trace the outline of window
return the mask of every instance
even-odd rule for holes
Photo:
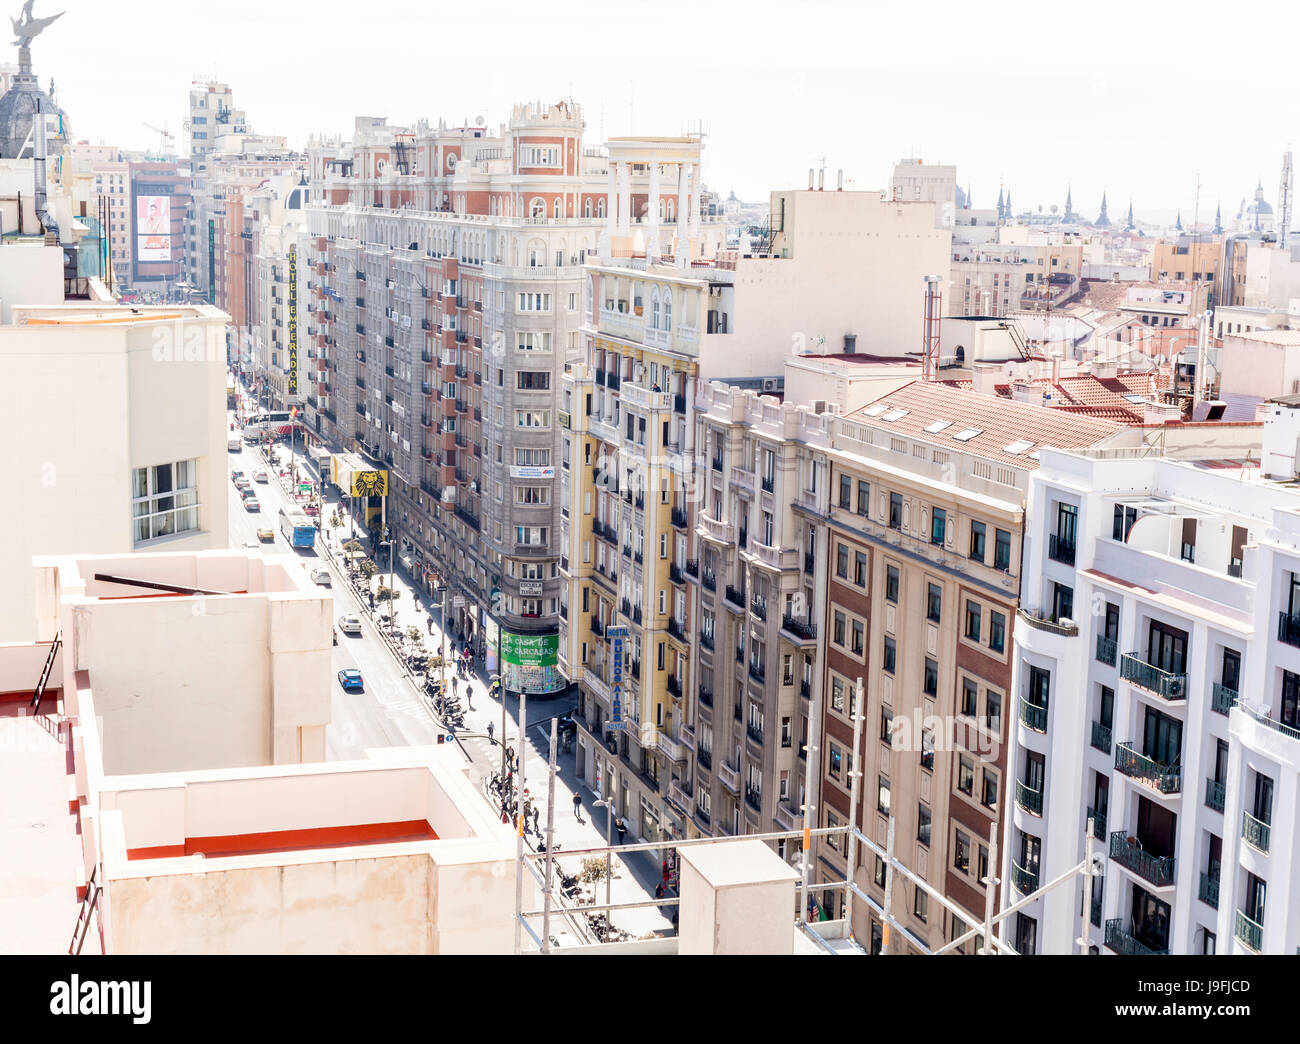
[[[887,673],[894,674],[896,659],[896,645],[894,640],[887,636],[884,639],[882,662],[882,669]]]
[[[985,560],[986,528],[984,523],[973,521],[971,525],[969,558],[982,562]]]
[[[915,889],[914,913],[915,917],[922,922],[926,922],[928,915],[928,894],[919,888]]]
[[[878,778],[878,810],[881,814],[888,815],[890,810],[890,780],[881,774]]]
[[[972,718],[976,717],[978,710],[978,684],[970,678],[963,678],[962,691],[959,713]]]
[[[516,347],[518,351],[526,351],[549,352],[551,348],[551,334],[547,332],[518,332],[517,336]]]
[[[1009,531],[995,528],[995,539],[994,568],[1003,571],[1010,571],[1011,557],[1011,535]]]
[[[854,619],[852,623],[851,642],[851,651],[856,655],[861,656],[864,652],[864,623],[860,620]]]
[[[846,682],[842,679],[832,675],[831,684],[831,708],[835,711],[842,714],[845,712],[845,694],[847,686]]]
[[[847,545],[840,543],[837,547],[836,574],[839,578],[847,580],[848,576],[848,571],[849,551]]]
[[[1004,651],[1005,643],[1005,616],[1001,612],[990,611],[989,646],[992,650],[1000,653]]]
[[[887,869],[886,863],[881,857],[875,856],[874,872],[873,879],[875,884],[879,887],[884,888],[886,883]]]
[[[998,775],[985,767],[982,773],[982,788],[981,803],[991,810],[997,810],[998,781]]]
[[[932,771],[934,766],[935,748],[934,734],[932,729],[923,729],[921,736],[922,743],[921,756],[921,765],[923,769]]]
[[[1117,503],[1114,508],[1112,535],[1113,540],[1126,542],[1130,532],[1137,519],[1137,507]]]
[[[931,525],[931,533],[930,542],[935,545],[942,545],[945,543],[946,531],[946,512],[942,509],[936,508],[932,510]]]
[[[197,460],[191,460],[133,469],[133,507],[134,541],[140,542],[198,529]]]
[[[965,755],[959,755],[957,778],[957,789],[968,796],[973,796],[974,778],[974,766],[973,759]]]
[[[918,803],[918,827],[917,840],[926,847],[930,847],[932,819],[930,807],[922,803]]]
[[[518,298],[518,312],[537,312],[550,313],[552,306],[552,295],[548,293],[519,293]]]
[[[854,561],[854,584],[865,589],[867,585],[867,558],[865,553],[861,552],[855,552]]]
[[[847,619],[844,613],[837,610],[834,612],[833,631],[833,643],[844,648],[846,632]]]
[[[516,486],[514,490],[514,500],[516,504],[524,505],[543,506],[548,505],[550,501],[550,487]]]
[[[894,566],[887,566],[886,571],[886,589],[885,596],[886,600],[897,605],[899,594],[900,574],[898,568]]]
[[[516,428],[535,428],[542,429],[551,427],[550,411],[516,410]]]
[[[852,479],[847,475],[841,475],[839,478],[839,507],[845,509],[851,509],[852,503]]]
[[[954,868],[963,873],[968,873],[970,868],[971,842],[969,837],[960,830],[957,830],[954,848]]]
[[[891,708],[887,707],[882,707],[881,711],[880,734],[881,741],[890,744],[893,724],[893,712]]]
[[[924,663],[924,671],[923,690],[925,695],[933,697],[937,694],[938,674],[938,664],[934,659],[926,657]]]
[[[927,619],[936,622],[941,621],[942,589],[939,585],[928,583],[927,608]]]
[[[989,731],[1000,734],[1001,721],[1002,695],[990,689],[986,691],[985,699],[986,703],[985,726]]]
[[[902,529],[902,499],[901,494],[895,493],[891,493],[889,503],[889,528]]]
[[[982,610],[979,604],[971,600],[967,600],[965,610],[965,638],[978,643],[980,638],[982,615]]]
[[[517,390],[546,391],[551,388],[551,373],[547,371],[517,371]]]

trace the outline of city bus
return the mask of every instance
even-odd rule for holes
[[[246,442],[258,442],[269,434],[276,437],[289,435],[295,422],[288,411],[284,412],[258,412],[250,414],[244,423],[241,433]]]
[[[291,511],[282,508],[279,513],[279,520],[281,533],[292,547],[314,548],[316,529],[311,519],[303,512],[296,510]]]

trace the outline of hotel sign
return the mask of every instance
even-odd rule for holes
[[[611,642],[612,654],[611,699],[611,717],[606,726],[614,730],[626,729],[626,723],[623,718],[622,709],[623,665],[624,661],[623,648],[628,632],[627,626],[615,626],[607,628],[606,633]]]
[[[289,285],[288,290],[288,321],[289,325],[288,338],[289,371],[288,376],[288,395],[298,395],[298,339],[297,270],[296,247],[291,246],[289,251],[288,268]]]

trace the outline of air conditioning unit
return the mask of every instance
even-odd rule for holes
[[[773,391],[778,389],[779,382],[777,378],[764,378],[762,382],[763,391]]]

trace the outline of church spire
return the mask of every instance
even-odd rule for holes
[[[1184,231],[1181,222],[1181,213],[1180,209],[1177,213],[1176,222],[1176,230],[1180,232]]]
[[[1107,200],[1106,193],[1103,191],[1103,197],[1101,202],[1100,213],[1098,218],[1094,224],[1098,227],[1110,227],[1110,223],[1107,211]]]
[[[1067,183],[1067,193],[1063,218],[1064,222],[1071,222],[1075,220],[1075,216],[1072,205],[1072,187]]]
[[[1002,187],[1000,186],[996,209],[997,207],[997,216],[999,221],[1004,220],[1006,215],[1005,213],[1004,196]]]
[[[1132,199],[1130,199],[1126,221],[1126,229],[1131,230],[1135,229],[1135,225],[1133,211]]]
[[[1008,188],[1006,196],[1006,217],[1008,221],[1014,220],[1014,215],[1012,207],[1011,196],[1009,189]]]
[[[1222,234],[1224,230],[1222,226],[1221,219],[1220,205],[1216,202],[1216,209],[1215,222],[1213,230],[1214,234]]]

